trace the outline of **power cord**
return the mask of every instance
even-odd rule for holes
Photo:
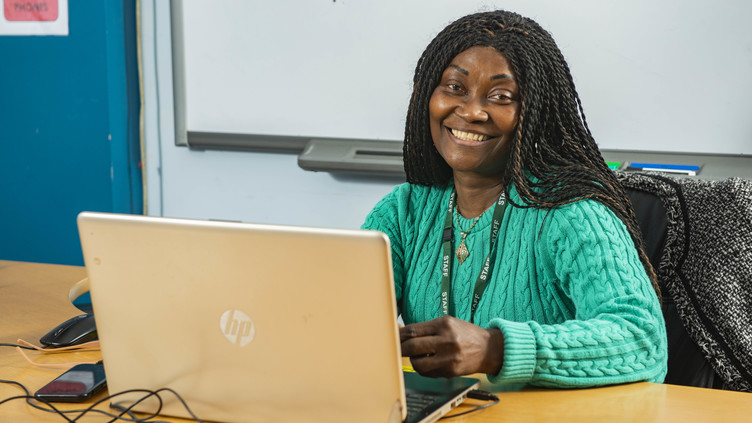
[[[20,344],[8,343],[0,343],[0,346],[4,346],[20,348],[30,350],[35,350],[35,348],[25,345]]]
[[[111,418],[110,422],[120,421],[136,423],[159,423],[159,420],[155,420],[161,411],[163,406],[163,400],[160,394],[166,392],[175,396],[181,403],[187,412],[196,423],[205,423],[195,415],[181,396],[173,390],[168,388],[164,388],[154,391],[143,389],[136,389],[124,391],[111,395],[105,397],[95,402],[85,409],[71,410],[61,410],[56,407],[50,402],[39,400],[33,396],[26,386],[16,381],[6,380],[0,379],[0,383],[11,384],[20,387],[25,393],[25,395],[19,395],[0,400],[0,406],[13,400],[25,399],[28,405],[42,411],[56,414],[63,418],[67,423],[74,423],[89,413],[99,413]],[[114,398],[128,393],[142,393],[145,395],[127,407],[117,404],[113,404],[112,407],[120,410],[120,414],[113,414],[95,407]],[[138,418],[130,411],[138,404],[146,400],[151,397],[156,397],[159,404],[156,410],[146,417]],[[72,418],[67,415],[79,414]],[[127,413],[128,417],[124,417]]]
[[[492,402],[485,404],[477,406],[469,410],[454,414],[446,415],[440,419],[447,419],[461,416],[488,408],[500,402],[499,397],[494,394],[487,391],[479,390],[472,390],[468,392],[468,398],[479,400],[488,401],[492,401]]]

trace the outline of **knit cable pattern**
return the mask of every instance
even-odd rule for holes
[[[666,372],[666,348],[665,329],[657,298],[624,225],[608,208],[594,201],[581,201],[549,210],[507,207],[495,256],[496,265],[489,285],[478,307],[474,322],[480,326],[500,328],[505,336],[504,365],[500,374],[488,376],[493,382],[508,383],[520,382],[559,387],[583,387],[642,380],[661,382]],[[362,227],[384,231],[392,239],[398,297],[405,322],[410,323],[440,317],[440,248],[446,202],[451,189],[404,184],[399,186],[374,208]],[[464,264],[453,263],[452,297],[457,302],[455,316],[467,320],[471,290],[483,260],[488,252],[489,230],[482,229],[491,216],[487,210],[467,240],[471,255]],[[509,194],[519,200],[513,188]]]

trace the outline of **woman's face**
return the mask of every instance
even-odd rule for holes
[[[504,55],[494,48],[477,46],[468,49],[456,56],[442,74],[441,81],[432,94],[429,104],[430,130],[435,147],[454,172],[473,172],[485,175],[495,175],[503,173],[519,117],[519,88],[510,64]]]

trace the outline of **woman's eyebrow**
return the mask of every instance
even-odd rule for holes
[[[504,79],[508,79],[514,81],[514,77],[512,75],[506,74],[497,74],[499,75],[495,75],[490,78],[492,80]]]
[[[491,77],[490,80],[507,79],[513,81],[515,80],[513,76],[512,75],[501,73],[503,74],[498,74]],[[449,64],[451,65],[447,66],[455,69],[466,76],[470,75],[469,74],[469,71],[456,64]]]
[[[450,64],[449,67],[455,68],[457,70],[461,73],[467,76],[469,75],[469,71],[459,66],[454,64]]]

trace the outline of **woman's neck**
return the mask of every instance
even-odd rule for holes
[[[475,175],[466,175],[455,172],[454,177],[454,182],[457,195],[456,202],[458,211],[464,218],[474,218],[482,214],[497,201],[501,193],[504,189],[504,184],[501,177],[497,175],[493,177],[486,177]]]

